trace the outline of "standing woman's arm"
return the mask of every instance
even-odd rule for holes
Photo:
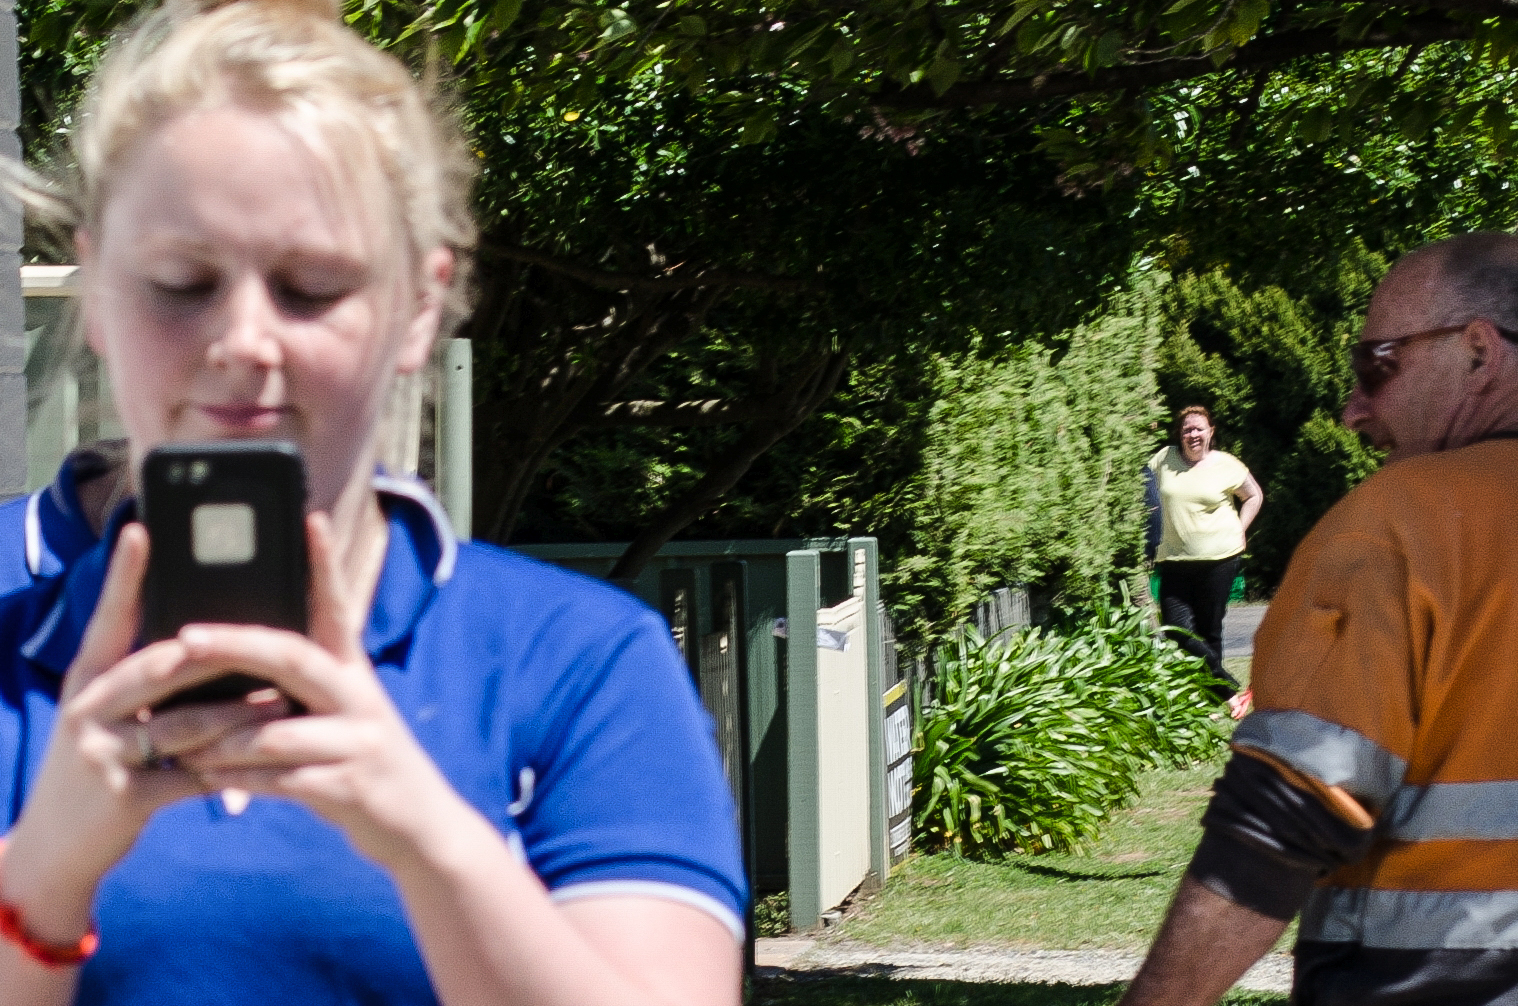
[[[1263,503],[1264,493],[1252,474],[1246,473],[1245,480],[1233,495],[1240,501],[1240,519],[1243,527],[1246,532],[1257,515]]]

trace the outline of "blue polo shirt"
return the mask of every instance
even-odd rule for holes
[[[82,451],[65,458],[53,483],[30,494],[0,503],[0,597],[31,587],[38,580],[57,578],[77,558],[93,546],[97,539],[82,511],[77,492],[78,477],[82,466],[91,467],[99,460],[92,452]]]
[[[662,619],[627,594],[609,585],[487,545],[456,543],[436,502],[413,481],[377,479],[389,521],[389,547],[363,641],[377,673],[409,726],[457,791],[497,827],[558,899],[627,894],[674,899],[708,912],[740,938],[747,893],[731,803],[707,718]],[[436,1000],[392,880],[353,850],[340,831],[293,801],[257,797],[240,817],[228,815],[214,797],[179,801],[154,815],[131,851],[101,882],[96,904],[101,950],[82,968],[78,1003],[147,1006],[280,1002],[308,1004],[434,1004]],[[107,554],[101,544],[78,560],[66,578],[0,603],[0,653],[9,654],[10,671],[0,676],[0,806],[14,823],[43,758],[61,680],[100,592]]]

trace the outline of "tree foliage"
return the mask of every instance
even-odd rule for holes
[[[1266,0],[1013,0],[879,0],[841,7],[810,0],[647,0],[591,5],[553,0],[350,0],[349,22],[420,66],[428,54],[452,75],[482,160],[480,306],[468,332],[477,342],[476,511],[483,535],[501,540],[563,519],[548,512],[589,456],[623,460],[621,524],[634,540],[623,575],[681,528],[723,523],[721,504],[747,474],[778,486],[791,461],[760,460],[851,380],[849,367],[916,366],[936,353],[958,353],[968,331],[1008,332],[1007,349],[1077,323],[1117,285],[1140,249],[1175,275],[1221,269],[1244,291],[1312,272],[1358,237],[1375,251],[1398,252],[1440,215],[1506,191],[1518,32],[1515,0],[1271,3]],[[26,141],[36,155],[57,132],[105,34],[140,8],[129,0],[21,0]],[[668,478],[645,486],[627,451],[651,441]],[[869,511],[834,482],[828,493],[790,502],[802,511],[824,497],[840,501],[835,523]],[[577,519],[606,533],[583,504]]]
[[[1379,457],[1336,421],[1338,412],[1354,381],[1347,364],[1347,344],[1356,338],[1371,291],[1386,269],[1386,260],[1361,248],[1338,259],[1333,270],[1318,274],[1297,297],[1272,284],[1244,290],[1222,271],[1179,277],[1162,293],[1159,382],[1171,414],[1188,404],[1203,404],[1212,411],[1220,431],[1217,446],[1240,456],[1264,489],[1267,501],[1251,531],[1245,572],[1253,594],[1268,596],[1280,578],[1295,546],[1327,508],[1379,465]]]
[[[703,472],[645,517],[644,532],[655,529],[695,495],[703,510],[718,500],[701,483],[736,460],[738,473],[810,413],[820,400],[797,390],[833,391],[844,361],[889,358],[910,345],[951,350],[965,345],[969,330],[1013,328],[1027,335],[1057,331],[1077,320],[1119,283],[1134,248],[1122,198],[1067,205],[1059,196],[1054,170],[1026,136],[942,134],[912,152],[861,138],[847,125],[819,115],[761,147],[737,148],[711,126],[709,106],[685,99],[651,100],[610,117],[592,113],[568,124],[542,112],[501,119],[484,151],[489,172],[482,185],[489,285],[472,333],[486,362],[476,423],[514,450],[480,457],[486,480],[499,464],[504,492],[483,483],[499,537],[563,437],[591,429],[723,429],[683,439],[715,442]],[[599,248],[597,266],[567,273],[564,263],[584,248]],[[626,278],[650,269],[658,273],[633,284]],[[542,445],[529,473],[519,466]]]
[[[1087,607],[1107,601],[1115,573],[1136,566],[1143,519],[1138,463],[1158,413],[1154,379],[1155,341],[1140,318],[1117,316],[1074,330],[1060,354],[1034,343],[1020,346],[1001,362],[970,359],[941,363],[921,471],[907,489],[917,499],[911,549],[889,574],[898,603],[944,625],[960,618],[991,589],[1009,583],[1031,584],[1048,591],[1061,607]]]

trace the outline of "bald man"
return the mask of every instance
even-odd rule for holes
[[[1301,543],[1256,638],[1252,679],[1257,709],[1233,735],[1233,753],[1203,818],[1204,834],[1154,945],[1122,1004],[1212,1004],[1277,941],[1290,920],[1301,912],[1293,992],[1299,1006],[1518,1003],[1518,463],[1518,237],[1484,232],[1438,242],[1402,258],[1376,290],[1351,360],[1357,380],[1343,420],[1389,453],[1390,463],[1338,503]]]

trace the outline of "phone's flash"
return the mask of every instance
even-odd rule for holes
[[[233,565],[247,563],[254,558],[256,551],[255,510],[248,503],[209,503],[196,506],[192,512],[192,554],[197,563],[203,565]]]

